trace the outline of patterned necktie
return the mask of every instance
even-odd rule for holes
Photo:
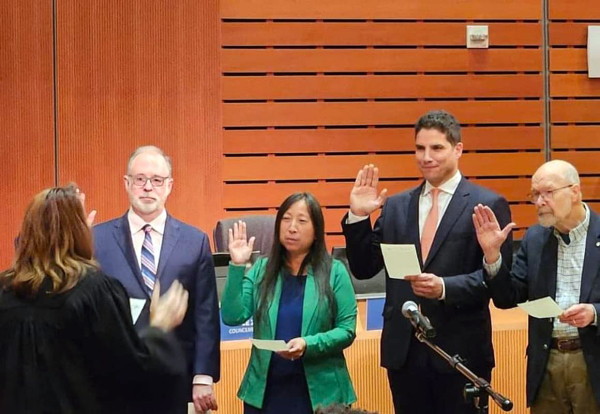
[[[439,213],[438,202],[438,197],[440,190],[437,188],[432,188],[431,191],[432,201],[432,205],[431,209],[428,214],[424,224],[423,231],[421,239],[421,243],[422,255],[423,262],[425,262],[429,253],[436,231]]]
[[[141,271],[144,282],[149,289],[153,292],[156,276],[156,267],[155,262],[153,245],[151,235],[152,227],[148,224],[143,227],[145,234],[144,242],[142,246],[141,255]]]

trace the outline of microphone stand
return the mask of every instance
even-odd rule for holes
[[[449,363],[451,367],[466,377],[470,382],[465,385],[463,395],[466,402],[472,401],[480,414],[488,414],[488,396],[491,396],[494,402],[504,411],[511,411],[513,407],[513,403],[507,398],[498,393],[493,389],[488,381],[476,375],[461,363],[464,361],[459,355],[451,356],[442,349],[428,340],[422,330],[415,326],[415,336],[418,340],[431,348]]]

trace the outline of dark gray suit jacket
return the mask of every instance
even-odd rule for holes
[[[424,271],[444,278],[447,300],[428,299],[415,296],[408,281],[390,279],[386,272],[386,300],[383,313],[384,319],[381,343],[382,366],[391,369],[400,369],[405,363],[413,328],[401,312],[402,305],[407,301],[414,301],[420,304],[424,315],[429,317],[437,333],[434,342],[451,355],[458,354],[467,360],[466,365],[480,375],[494,366],[494,358],[489,307],[489,293],[483,278],[483,253],[477,241],[472,219],[473,209],[479,203],[490,206],[503,226],[511,221],[510,211],[507,201],[499,195],[462,178],[438,227],[427,261],[422,264],[419,228],[419,199],[424,183],[420,186],[389,198],[385,204],[373,230],[369,220],[347,225],[345,216],[342,223],[347,245],[347,254],[351,270],[356,278],[365,279],[372,277],[380,271],[384,265],[379,243],[414,244]],[[512,256],[512,238],[502,246],[503,260],[510,264]],[[443,359],[436,356],[432,359],[438,372],[446,372],[452,369]]]
[[[545,228],[536,224],[526,232],[511,271],[509,266],[503,264],[499,273],[492,280],[486,273],[486,277],[495,305],[501,308],[512,308],[519,303],[548,296],[556,298],[558,240],[554,234],[554,228]],[[541,319],[529,317],[529,325],[527,355],[527,402],[529,406],[533,403],[543,379],[550,351],[550,345],[553,328],[553,318]],[[590,210],[590,220],[586,243],[579,303],[592,303],[600,316],[600,216]],[[588,367],[588,373],[598,404],[600,404],[600,331],[597,326],[589,326],[578,330],[585,359]]]
[[[181,282],[189,294],[188,310],[183,322],[175,331],[186,355],[189,375],[201,374],[210,375],[216,383],[220,378],[220,326],[215,274],[208,238],[205,233],[168,215],[166,221],[157,274],[161,287],[161,293],[165,293],[175,279]],[[144,283],[134,250],[127,214],[118,218],[97,225],[93,228],[95,249],[95,256],[104,272],[120,281],[123,285],[131,298],[147,299],[146,305],[136,324],[136,328],[140,330],[148,326],[150,293]]]

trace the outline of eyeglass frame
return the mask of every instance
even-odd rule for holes
[[[171,178],[170,176],[166,176],[166,177],[156,175],[152,177],[149,178],[142,174],[134,175],[136,176],[127,174],[126,176],[132,179],[131,184],[136,187],[141,188],[145,187],[148,182],[150,182],[151,186],[154,188],[159,187],[159,188],[164,186],[164,184],[167,180]],[[135,182],[138,177],[145,179],[144,183],[140,185]],[[162,180],[162,181],[159,185],[155,185],[152,181],[152,180],[158,178]]]
[[[540,197],[547,201],[552,198],[553,198],[555,192],[563,189],[572,187],[573,186],[577,184],[570,184],[565,186],[550,190],[547,190],[539,192],[533,192],[533,191],[527,194],[527,196],[528,200],[534,204],[537,202]]]

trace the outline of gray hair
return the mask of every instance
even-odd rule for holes
[[[172,163],[170,157],[165,154],[163,150],[156,146],[152,145],[147,145],[136,148],[133,153],[129,157],[127,165],[127,174],[129,174],[133,160],[139,155],[143,153],[155,153],[161,155],[164,159],[167,164],[168,169],[170,178],[172,175]]]

